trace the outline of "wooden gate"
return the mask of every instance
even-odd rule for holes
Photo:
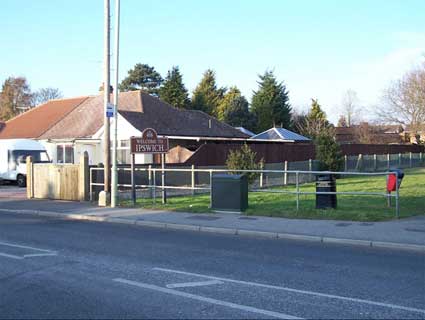
[[[84,201],[88,200],[88,157],[81,156],[80,165],[72,164],[66,164],[62,165],[52,164],[41,164],[33,163],[29,156],[27,162],[27,194],[28,198],[49,199],[75,201]]]

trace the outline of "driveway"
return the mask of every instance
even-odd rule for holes
[[[3,182],[3,184],[0,183],[0,198],[19,199],[26,199],[26,188],[20,188],[15,184],[14,184]]]

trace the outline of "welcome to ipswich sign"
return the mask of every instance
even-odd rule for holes
[[[142,137],[130,137],[131,153],[134,154],[138,153],[145,154],[163,154],[169,152],[169,142],[168,138],[159,138],[156,131],[151,128],[146,128],[142,133]]]

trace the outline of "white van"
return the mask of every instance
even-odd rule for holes
[[[0,180],[11,181],[16,181],[19,187],[26,187],[26,156],[32,156],[35,163],[48,163],[50,160],[45,148],[42,144],[36,141],[28,139],[5,139],[0,141]]]

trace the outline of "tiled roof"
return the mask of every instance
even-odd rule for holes
[[[252,140],[278,140],[299,141],[310,141],[310,139],[301,135],[286,129],[282,128],[271,128],[271,129],[256,135],[250,138]]]
[[[7,122],[4,130],[0,131],[0,138],[66,139],[85,138],[91,137],[102,128],[104,111],[103,95],[71,99],[54,100],[31,110]],[[200,111],[188,110],[179,110],[158,99],[140,91],[119,93],[119,112],[136,128],[141,131],[149,126],[156,129],[159,134],[173,136],[219,137],[230,138],[248,138],[248,136],[234,128]]]
[[[0,132],[0,139],[17,138],[38,138],[41,136],[53,126],[65,117],[88,99],[88,97],[81,97],[77,98],[55,100],[51,100],[44,104],[29,110],[6,122],[5,127]]]
[[[104,115],[103,95],[91,97],[78,108],[77,108],[61,121],[40,137],[43,139],[55,139],[78,138],[85,138],[93,136],[103,125]],[[140,95],[140,91],[133,91],[131,92],[124,92],[119,94],[119,101],[118,99],[119,110],[141,111]]]
[[[142,113],[133,111],[120,111],[120,114],[136,128],[141,131],[148,127],[154,128],[160,135],[177,136],[208,137],[241,138],[246,139],[248,136],[236,129],[200,111],[192,110],[180,110],[158,99],[147,94],[142,93]]]

